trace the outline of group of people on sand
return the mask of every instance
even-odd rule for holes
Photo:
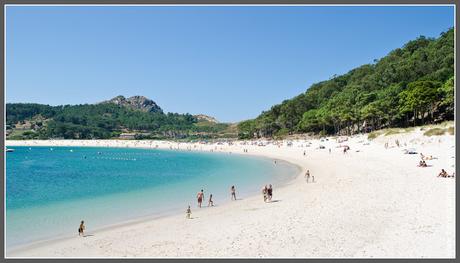
[[[425,157],[421,152],[420,154],[421,160],[419,162],[418,167],[428,167],[428,165],[425,160],[432,160],[433,158],[431,155],[430,158]]]
[[[421,159],[419,162],[418,167],[428,167],[428,165],[425,160],[433,160],[438,158],[431,156],[426,156],[421,153],[420,154]],[[441,171],[438,175],[437,177],[450,178],[456,177],[455,176],[455,172],[451,175],[450,175],[443,169],[441,169]]]
[[[201,189],[201,191],[197,193],[197,197],[198,207],[201,208],[202,206],[203,201],[205,198],[203,189]],[[231,196],[231,200],[237,200],[236,197],[236,189],[234,185],[232,185],[230,189]],[[213,198],[212,200],[213,196],[214,195],[210,194],[208,202],[208,207],[213,207],[214,205]],[[191,210],[190,205],[189,205],[186,211],[186,217],[187,219],[191,219]]]
[[[419,165],[417,166],[422,167],[428,167],[428,163],[427,165],[426,160],[433,160],[438,158],[436,157],[431,156],[433,155],[427,156],[423,155],[423,153],[420,153],[420,156],[421,160],[419,161]]]
[[[427,162],[426,164],[425,160],[420,160],[418,166],[419,167],[428,167]]]
[[[311,177],[312,179],[312,183],[316,182],[315,181],[315,179],[313,175],[310,175],[310,174],[309,170],[307,170],[304,177],[306,178],[306,182],[309,183]]]
[[[197,193],[197,195],[198,207],[200,208],[202,207],[202,203],[204,199],[204,191],[202,188],[201,191]],[[214,195],[210,194],[208,202],[208,207],[210,206],[214,206],[213,199],[212,201],[213,196]]]
[[[264,200],[264,202],[270,201],[272,200],[273,192],[273,188],[271,184],[268,185],[270,186],[264,185],[266,186],[262,188],[262,192]]]

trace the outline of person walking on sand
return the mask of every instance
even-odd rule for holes
[[[209,199],[208,203],[208,207],[211,206],[215,206],[213,204],[213,200],[212,199],[213,195],[211,193]]]
[[[201,192],[198,192],[197,197],[198,205],[201,209],[201,205],[204,198],[204,193],[202,188]]]
[[[267,190],[268,200],[270,201],[272,200],[273,190],[272,185],[270,184],[268,189]]]
[[[186,217],[187,219],[191,219],[191,212],[192,214],[191,210],[190,205],[189,205],[186,211]]]
[[[84,229],[85,231],[84,221],[82,220],[78,230],[79,234],[79,236],[83,236],[84,238]]]
[[[234,184],[231,188],[231,200],[236,200],[236,190]]]
[[[305,175],[306,181],[308,183],[309,183],[310,175],[310,173],[308,169]]]

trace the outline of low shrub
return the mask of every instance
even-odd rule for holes
[[[433,128],[428,130],[423,134],[426,136],[437,136],[444,135],[446,131],[446,129],[438,128]]]

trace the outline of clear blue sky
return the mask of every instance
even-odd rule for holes
[[[304,6],[286,7],[252,6],[246,7],[148,6],[126,7],[108,6],[90,7],[8,6],[6,14],[7,71],[6,94],[7,102],[32,102],[52,105],[94,103],[120,95],[143,95],[156,101],[165,111],[196,114],[201,113],[211,115],[222,121],[238,121],[255,117],[272,106],[305,91],[311,84],[328,79],[335,74],[341,74],[386,55],[390,51],[421,35],[436,37],[454,25],[454,7],[447,6],[403,7],[349,7]]]

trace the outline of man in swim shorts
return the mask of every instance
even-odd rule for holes
[[[197,197],[198,205],[201,209],[201,205],[204,198],[204,193],[202,188],[201,192],[198,192]]]

